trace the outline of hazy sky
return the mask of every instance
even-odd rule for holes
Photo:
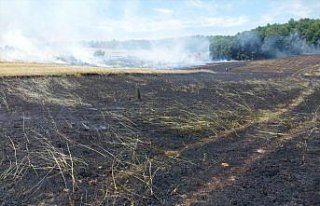
[[[303,18],[320,18],[320,0],[211,0],[0,0],[0,41],[11,37],[20,34],[28,38],[35,38],[39,41],[102,40],[119,39],[153,39],[200,34],[210,35],[223,34],[234,34],[240,31],[251,29],[259,25],[264,25],[268,23],[280,23],[285,22],[292,18],[298,19]]]

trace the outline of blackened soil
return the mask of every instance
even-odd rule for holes
[[[301,70],[306,70],[320,63],[319,56],[308,56],[266,61],[229,63],[202,67],[216,73],[143,75],[121,75],[18,78],[3,78],[0,83],[0,205],[179,205],[320,205],[320,184],[319,157],[320,153],[319,124],[320,89],[318,79],[308,80],[298,75]],[[297,106],[286,111],[290,104],[299,101],[300,96],[304,98]],[[305,91],[312,89],[311,95],[303,96]],[[245,130],[236,130],[246,124]]]

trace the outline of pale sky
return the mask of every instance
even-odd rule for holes
[[[193,35],[215,35],[219,34],[228,35],[247,30],[269,23],[281,23],[286,22],[291,18],[297,19],[304,18],[320,18],[320,0],[314,0],[202,0],[0,0],[0,40],[19,34],[29,38],[35,38],[40,41],[77,41],[81,40],[142,39],[155,39]]]

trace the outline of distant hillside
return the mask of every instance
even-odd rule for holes
[[[302,19],[298,21],[291,19],[288,23],[282,24],[275,24],[258,27],[252,30],[239,33],[234,36],[216,36],[210,37],[210,55],[213,60],[222,59],[246,60],[251,59],[260,59],[280,57],[303,54],[310,53],[320,53],[320,19]]]

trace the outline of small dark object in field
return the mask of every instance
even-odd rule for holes
[[[141,100],[141,94],[140,89],[141,88],[137,87],[137,99],[140,100]]]
[[[98,50],[94,52],[94,56],[97,57],[101,57],[105,56],[105,51],[102,50]]]

